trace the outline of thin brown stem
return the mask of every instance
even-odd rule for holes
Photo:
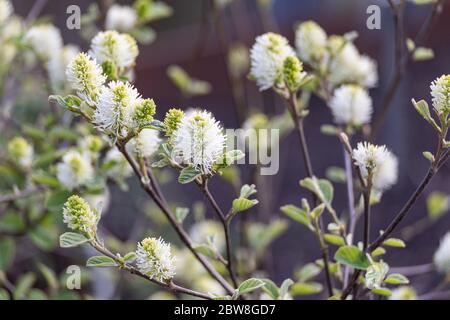
[[[208,300],[212,299],[212,297],[208,295],[180,286],[176,284],[171,281],[166,283],[154,279],[143,273],[131,264],[125,263],[119,260],[118,256],[115,255],[96,240],[92,240],[91,244],[94,249],[106,256],[112,259],[118,264],[119,268],[125,270],[130,273],[136,275],[149,281],[159,286],[167,289],[173,292],[186,294]]]
[[[230,223],[227,219],[227,216],[221,209],[214,197],[209,190],[206,178],[203,183],[197,183],[197,184],[208,200],[211,205],[218,216],[223,226],[226,243],[227,258],[227,262],[226,266],[228,270],[229,274],[234,286],[237,287],[237,282],[235,274],[234,267],[232,251],[232,243],[230,233]]]
[[[169,221],[183,242],[213,278],[216,279],[229,294],[234,294],[234,289],[217,271],[210,263],[207,259],[202,256],[195,250],[194,245],[190,237],[184,229],[178,222],[167,205],[167,201],[159,196],[157,194],[155,190],[152,186],[152,182],[146,184],[146,179],[144,179],[138,165],[126,150],[124,144],[116,143],[118,149],[125,157],[131,166],[136,175],[139,179],[142,188],[153,200],[162,211]],[[157,183],[153,180],[153,184]]]

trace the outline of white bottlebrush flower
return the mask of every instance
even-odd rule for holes
[[[213,165],[223,154],[226,139],[222,128],[209,111],[191,110],[183,118],[177,129],[173,134],[172,138],[174,155],[177,156],[175,160],[181,164],[191,165],[202,172],[206,174],[210,173]]]
[[[93,238],[95,235],[99,219],[99,215],[91,209],[90,205],[82,198],[76,195],[72,195],[72,196],[68,198],[64,205],[63,210],[63,220],[67,225],[70,229],[80,232],[89,238]]]
[[[397,288],[392,290],[392,293],[388,300],[416,300],[417,298],[417,294],[413,287],[409,286],[401,286]]]
[[[132,7],[128,6],[123,6],[115,4],[109,8],[106,17],[105,26],[107,30],[115,30],[119,31],[124,32],[131,30],[136,24],[137,20],[137,15],[135,11]]]
[[[448,232],[442,239],[438,248],[434,255],[434,263],[439,272],[446,273],[444,274],[449,274],[450,272],[450,232]]]
[[[84,53],[79,53],[69,64],[66,69],[66,74],[67,80],[74,90],[76,90],[79,96],[90,104],[92,104],[96,101],[102,87],[106,80],[106,78],[103,74],[102,68],[90,57]]]
[[[398,174],[398,159],[384,146],[378,146],[365,142],[363,143],[358,143],[357,148],[353,150],[353,159],[355,160],[355,164],[360,168],[363,178],[366,180],[370,171],[372,175],[372,182],[373,186],[377,191],[382,192],[388,189],[397,182]]]
[[[166,243],[160,237],[159,239],[153,238],[146,238],[139,243],[136,252],[137,256],[136,263],[139,271],[147,275],[152,279],[164,282],[172,279],[175,274],[175,262],[171,252],[170,244]]]
[[[134,66],[136,58],[139,52],[135,39],[127,34],[122,34],[112,30],[108,31],[100,32],[92,39],[90,55],[94,57],[101,64],[107,61],[113,62],[119,69],[128,68]]]
[[[13,8],[9,0],[0,0],[0,26],[4,24],[9,17],[13,14]]]
[[[15,161],[22,167],[27,168],[31,166],[33,158],[34,151],[32,145],[27,142],[24,138],[20,137],[16,137],[9,141],[7,148],[8,148],[8,152],[13,161]]]
[[[225,239],[222,226],[218,222],[211,220],[204,220],[194,224],[191,228],[189,232],[193,241],[198,245],[203,244],[207,244],[212,240],[215,247],[220,253],[225,247]]]
[[[289,44],[287,39],[280,35],[273,33],[266,33],[256,38],[256,42],[253,46],[250,53],[251,63],[251,69],[250,74],[256,81],[261,91],[268,89],[280,83],[282,76],[284,62],[287,57],[296,55],[293,49]]]
[[[430,86],[433,104],[434,108],[439,115],[446,114],[450,113],[450,75],[443,75],[432,82],[431,86]]]
[[[370,122],[372,111],[372,100],[367,91],[361,87],[356,85],[343,85],[334,91],[334,93],[329,104],[335,121],[338,124],[359,126]]]
[[[63,88],[66,77],[65,72],[67,67],[70,63],[77,55],[79,52],[79,47],[72,45],[64,46],[60,52],[51,56],[47,64],[47,69],[50,81],[54,90],[60,90]]]
[[[136,104],[140,97],[138,92],[129,82],[112,81],[102,88],[95,104],[96,108],[94,116],[94,121],[98,127],[107,133],[119,137],[126,137],[130,129],[133,129],[133,115]]]
[[[368,289],[376,289],[380,288],[389,270],[389,266],[385,263],[382,261],[378,262],[374,262],[370,265],[366,271],[365,278],[365,284]]]
[[[110,178],[119,181],[124,179],[130,176],[133,172],[132,168],[123,155],[117,148],[113,148],[107,152],[104,161],[108,169],[106,174]]]
[[[161,142],[161,138],[159,136],[159,131],[154,129],[144,128],[146,129],[141,130],[139,134],[134,138],[129,141],[127,145],[127,150],[137,155],[142,157],[147,158],[153,155],[158,149]]]
[[[310,64],[314,64],[321,61],[326,57],[327,51],[327,34],[316,22],[312,21],[307,21],[302,23],[297,27],[296,34],[295,43],[298,55],[302,61]]]
[[[27,44],[29,44],[39,57],[45,61],[48,61],[53,55],[58,54],[63,46],[63,43],[61,35],[60,30],[54,26],[50,24],[44,24],[31,27],[28,31],[25,36],[25,40]]]
[[[378,79],[377,67],[376,62],[367,56],[360,54],[354,44],[350,42],[346,43],[343,48],[339,49],[342,44],[343,38],[335,38],[331,41],[338,43],[330,46],[335,46],[338,54],[332,60],[330,66],[330,82],[336,86],[347,83],[354,83],[366,88],[371,88],[377,85]]]
[[[57,164],[57,177],[59,181],[63,186],[69,190],[72,190],[76,188],[84,185],[92,179],[94,172],[90,159],[87,155],[82,154],[77,151],[71,150],[66,153],[63,157],[61,162]]]

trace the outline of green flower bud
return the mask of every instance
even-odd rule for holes
[[[184,112],[182,110],[173,108],[166,113],[165,117],[164,122],[166,129],[166,136],[171,137],[174,131],[176,131],[181,121],[184,116]]]
[[[63,220],[68,226],[71,230],[77,231],[81,233],[89,238],[93,238],[95,236],[97,228],[97,224],[100,218],[98,214],[92,210],[89,204],[82,198],[76,195],[72,195],[64,204],[63,213]]]
[[[303,81],[306,76],[306,72],[303,72],[303,65],[297,57],[293,56],[289,56],[284,60],[283,71],[283,75],[286,86],[293,92],[297,91],[300,87]]]
[[[11,159],[19,163],[20,166],[25,167],[29,167],[32,162],[33,152],[33,148],[24,138],[20,137],[16,137],[9,141],[7,148]]]
[[[133,118],[139,128],[141,128],[147,125],[153,121],[153,117],[156,111],[156,104],[155,104],[153,99],[139,99],[135,107],[135,112],[134,110]]]

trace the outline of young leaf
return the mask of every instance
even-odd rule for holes
[[[65,248],[76,247],[89,241],[91,240],[82,235],[77,233],[71,232],[66,232],[60,236],[60,246],[61,248]]]
[[[365,253],[361,251],[358,247],[354,246],[341,246],[336,252],[334,257],[336,261],[354,268],[364,270],[368,268],[371,264]]]
[[[30,273],[26,273],[26,274],[20,277],[16,284],[16,286],[13,294],[14,300],[25,299],[28,292],[32,287],[36,279],[34,274]]]
[[[249,209],[258,204],[258,200],[254,199],[252,199],[252,200],[240,197],[240,198],[233,200],[232,207],[232,211],[235,213],[244,211]]]
[[[114,259],[111,258],[106,256],[94,256],[89,258],[86,264],[87,267],[113,267],[117,266],[117,264]]]
[[[294,284],[294,281],[291,279],[288,279],[284,280],[280,287],[279,293],[280,293],[281,298],[284,298],[288,292],[290,287]]]
[[[246,184],[241,187],[240,196],[240,197],[249,199],[248,198],[252,195],[257,193],[257,192],[256,188],[254,184],[250,185]]]
[[[388,238],[390,239],[386,239],[383,243],[383,245],[392,247],[401,248],[405,248],[406,246],[406,245],[403,240],[395,238]]]
[[[182,184],[186,184],[191,182],[201,175],[201,172],[196,169],[197,168],[191,167],[187,167],[183,169],[182,169],[178,178],[178,182]]]
[[[373,258],[377,257],[381,255],[383,255],[387,252],[386,251],[384,248],[380,247],[376,248],[371,254],[371,255]]]
[[[246,280],[239,285],[238,291],[240,295],[248,293],[253,291],[264,286],[265,284],[265,282],[263,280],[254,278],[251,278]]]
[[[338,246],[342,246],[345,245],[345,241],[343,237],[337,235],[329,234],[325,234],[324,236],[324,240],[331,244]]]
[[[293,284],[290,291],[292,295],[292,296],[305,295],[311,295],[320,293],[323,289],[323,287],[320,283],[314,282],[309,282],[307,283],[297,283]]]
[[[135,262],[134,261],[137,257],[136,253],[132,251],[132,252],[127,253],[123,258],[124,262],[129,263]]]
[[[375,288],[377,289],[372,289],[371,292],[375,294],[388,297],[392,295],[392,293],[389,289],[385,288]]]
[[[450,208],[450,197],[446,194],[439,192],[433,192],[428,196],[427,201],[427,206],[428,216],[434,221],[435,221],[448,211]]]
[[[302,268],[297,271],[296,272],[296,276],[299,282],[306,282],[310,280],[319,274],[322,270],[323,269],[313,263],[309,263],[305,265]]]
[[[409,279],[401,274],[395,273],[387,276],[387,278],[383,281],[387,284],[396,285],[400,285],[409,284]]]
[[[297,207],[293,205],[286,205],[280,208],[282,212],[295,221],[296,221],[306,226],[310,226],[310,220],[306,211]]]
[[[182,223],[186,217],[189,213],[189,208],[179,207],[177,207],[175,213],[176,218],[179,223]]]
[[[276,300],[278,299],[280,295],[280,291],[278,287],[272,280],[268,279],[264,279],[262,280],[266,283],[265,284],[262,288],[263,291],[267,294],[273,299]]]

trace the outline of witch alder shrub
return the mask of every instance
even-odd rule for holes
[[[171,15],[172,9],[162,2],[138,0],[131,7],[114,4],[107,9],[104,21],[105,30],[98,30],[99,8],[92,5],[84,17],[82,36],[90,41],[89,49],[82,51],[74,45],[64,44],[59,29],[49,23],[31,22],[15,15],[13,6],[6,0],[0,0],[1,83],[3,88],[1,125],[7,134],[1,155],[0,238],[0,299],[89,299],[89,294],[68,291],[65,275],[43,262],[62,254],[70,265],[84,260],[87,268],[111,268],[113,277],[82,279],[83,285],[102,287],[102,280],[122,285],[118,275],[125,272],[143,281],[138,284],[152,289],[151,298],[251,299],[275,299],[284,300],[313,295],[328,299],[367,299],[376,296],[400,299],[432,298],[444,293],[450,270],[450,242],[448,233],[436,249],[433,262],[425,266],[392,267],[382,257],[389,250],[407,250],[405,241],[424,230],[449,210],[450,198],[445,194],[433,191],[427,199],[428,217],[414,223],[398,235],[399,226],[448,159],[450,145],[447,135],[450,124],[450,75],[439,75],[430,85],[431,99],[412,100],[413,107],[435,133],[438,142],[434,151],[423,151],[429,170],[402,208],[375,234],[371,234],[372,213],[385,194],[395,187],[401,166],[392,147],[374,144],[373,105],[369,90],[378,85],[377,63],[358,49],[354,42],[358,34],[330,35],[315,21],[302,22],[296,27],[294,48],[283,35],[270,32],[257,36],[249,52],[243,44],[231,45],[226,61],[239,120],[243,129],[257,131],[265,129],[278,130],[282,139],[293,132],[297,135],[305,172],[299,175],[298,203],[285,204],[278,210],[287,218],[268,220],[251,215],[259,206],[258,189],[268,182],[256,176],[245,184],[236,163],[245,157],[243,150],[227,148],[228,137],[221,122],[206,108],[171,108],[162,116],[156,98],[142,96],[133,83],[140,42],[146,44],[154,40],[155,34],[146,23]],[[289,223],[299,223],[316,238],[317,259],[299,267],[291,277],[278,284],[268,278],[264,262],[268,247],[287,229]],[[324,177],[315,172],[304,126],[309,114],[309,101],[312,96],[318,97],[329,109],[334,123],[322,125],[322,132],[333,137],[342,148],[344,169],[332,166]],[[121,241],[107,230],[104,223],[108,216],[111,186],[116,185],[124,192],[128,192],[127,182],[134,177],[148,198],[148,203],[138,213],[137,228],[126,230],[131,238]],[[259,112],[249,115],[238,100],[248,69],[248,77],[261,91],[272,90],[286,105],[284,114],[272,116]],[[181,67],[173,65],[168,68],[168,76],[185,97],[210,93],[210,83],[189,76]],[[172,178],[169,173],[177,174],[176,183],[194,185],[207,203],[191,202],[184,207],[176,204],[176,196],[160,187]],[[19,265],[19,253],[24,251],[23,236],[42,251],[42,258],[32,271],[10,280],[13,265]],[[416,292],[411,276],[432,270],[448,276],[432,292]],[[237,196],[227,207],[222,209],[208,185],[213,178],[232,185]],[[401,58],[396,63],[405,65],[410,59],[425,60],[418,52],[431,51],[412,40],[399,38]],[[33,101],[48,96],[49,106],[35,109],[32,121],[26,117],[30,107],[21,105],[20,93]],[[248,151],[272,149],[274,143],[258,136]],[[334,196],[335,186],[346,190],[346,208],[337,208]],[[405,3],[391,3],[393,15],[403,14]],[[232,2],[216,1],[213,6],[219,13]],[[433,18],[442,8],[442,0],[432,4]],[[47,288],[35,285],[38,276],[46,280]],[[206,209],[213,211],[214,219],[206,218]],[[265,1],[259,1],[263,11],[270,7]],[[34,83],[32,92],[27,91],[27,81]],[[43,83],[41,92],[36,94],[38,81]],[[142,221],[152,220],[152,228]]]

